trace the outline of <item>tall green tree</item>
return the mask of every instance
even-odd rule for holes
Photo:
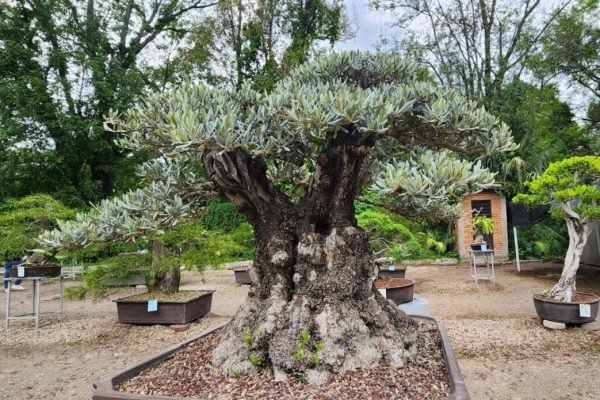
[[[554,21],[548,34],[544,41],[543,54],[546,70],[561,74],[566,78],[574,81],[591,92],[596,98],[600,98],[600,28],[597,23],[600,16],[600,9],[598,2],[580,1],[578,5],[574,7],[567,13],[563,13]]]
[[[508,0],[451,0],[442,2],[429,0],[371,0],[369,4],[378,9],[393,12],[397,19],[395,24],[403,29],[405,37],[400,43],[401,49],[430,67],[435,78],[443,84],[460,88],[465,95],[475,99],[481,99],[489,106],[493,106],[500,97],[503,85],[514,77],[519,77],[529,56],[540,46],[544,34],[552,22],[563,13],[569,2],[565,0],[549,15],[545,12],[543,0],[527,0],[516,3]]]
[[[28,193],[42,191],[56,194],[64,200],[77,202],[95,200],[108,196],[117,188],[129,185],[133,176],[129,154],[114,145],[115,136],[102,128],[102,117],[111,109],[131,107],[147,87],[154,87],[149,74],[140,68],[139,59],[150,54],[154,44],[168,32],[186,29],[185,15],[215,4],[204,0],[173,0],[151,3],[134,0],[122,1],[20,0],[0,4],[0,138],[0,178],[1,182],[0,195],[18,197]]]
[[[530,179],[532,175],[543,172],[549,163],[574,155],[589,153],[591,144],[589,133],[577,125],[574,120],[574,116],[569,106],[559,99],[559,93],[555,86],[549,83],[539,87],[516,78],[504,87],[497,106],[497,115],[511,127],[514,139],[520,146],[509,160],[491,160],[489,167],[500,173],[498,177],[503,183],[504,189],[513,194],[524,190],[523,182]]]
[[[217,16],[215,18],[215,34],[218,38],[217,45],[221,66],[227,73],[226,79],[231,84],[239,88],[244,81],[252,81],[257,89],[270,90],[279,79],[289,70],[307,60],[310,53],[320,42],[336,43],[344,30],[344,17],[342,5],[326,0],[288,0],[284,1],[260,0],[254,3],[237,0],[226,0],[219,3]]]

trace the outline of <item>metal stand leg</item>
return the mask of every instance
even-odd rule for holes
[[[39,314],[40,292],[40,281],[41,280],[37,279],[33,281],[34,285],[34,302],[35,328],[37,329],[39,325]]]
[[[8,289],[6,296],[7,299],[6,304],[6,312],[5,317],[6,315],[5,326],[5,327],[8,331],[10,320],[10,311],[11,291],[11,286],[12,286],[10,281],[8,281],[8,285],[7,289]]]
[[[64,315],[64,303],[63,298],[64,294],[63,281],[63,277],[61,274],[60,279],[60,319],[62,322]]]

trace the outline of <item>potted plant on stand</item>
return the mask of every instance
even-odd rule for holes
[[[537,314],[544,320],[566,323],[582,323],[594,321],[598,311],[599,296],[576,291],[576,275],[583,251],[591,232],[591,221],[600,219],[600,157],[590,156],[569,158],[550,164],[543,174],[526,183],[529,193],[518,195],[512,200],[534,206],[552,203],[557,206],[551,209],[552,216],[562,218],[566,221],[569,237],[569,244],[560,280],[552,289],[533,296]]]
[[[485,236],[490,236],[493,232],[494,224],[492,218],[482,215],[476,215],[472,217],[473,239],[473,243],[471,246],[473,250],[479,250],[484,251],[488,250],[487,241],[486,243]]]

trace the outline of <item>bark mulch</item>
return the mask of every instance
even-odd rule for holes
[[[368,369],[360,369],[348,372],[341,377],[320,386],[303,383],[301,377],[292,377],[286,382],[274,382],[268,367],[258,374],[236,377],[224,375],[218,368],[211,365],[212,352],[221,337],[218,332],[190,344],[162,363],[119,385],[116,390],[129,393],[211,399],[333,399],[337,400],[350,399],[442,399],[450,393],[449,382],[443,356],[440,337],[435,326],[427,322],[419,321],[419,330],[418,349],[415,355],[404,368],[392,368],[384,366]]]

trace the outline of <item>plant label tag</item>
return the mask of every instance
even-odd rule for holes
[[[481,251],[487,251],[487,244],[483,243],[481,245]]]
[[[158,309],[158,301],[155,299],[151,299],[149,300],[148,301],[148,312],[156,312]]]
[[[580,304],[579,307],[579,316],[582,317],[591,317],[591,305],[589,304]]]
[[[396,269],[396,267],[392,265],[390,266],[388,266],[388,271],[395,271]]]
[[[20,266],[18,267],[17,268],[17,276],[20,277],[25,277],[25,268],[21,266]]]

